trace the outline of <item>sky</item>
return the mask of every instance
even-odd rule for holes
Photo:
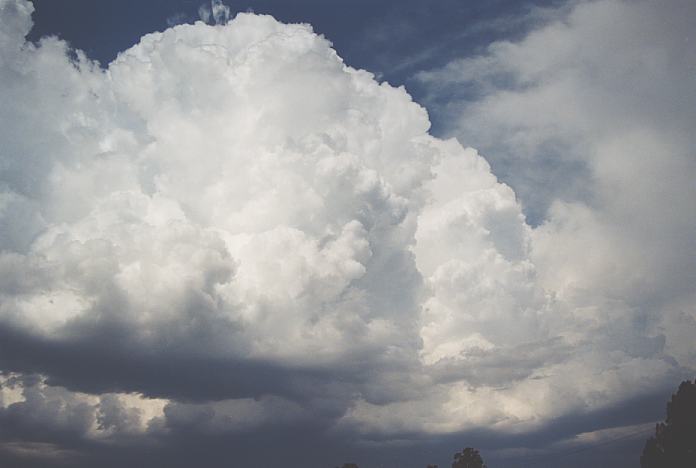
[[[0,0],[0,465],[18,467],[332,467],[353,461],[363,468],[450,466],[453,454],[467,446],[479,448],[489,467],[638,467],[640,450],[679,383],[696,375],[696,91],[695,4],[689,0],[439,1],[103,1]]]

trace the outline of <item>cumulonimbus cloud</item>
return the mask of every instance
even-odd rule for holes
[[[361,434],[446,433],[476,428],[509,431],[537,428],[556,417],[581,410],[597,410],[662,386],[666,378],[694,365],[680,353],[670,354],[681,338],[652,327],[635,327],[632,302],[601,293],[580,297],[582,268],[559,259],[559,242],[573,244],[567,225],[592,221],[580,208],[537,229],[528,226],[512,188],[499,182],[476,150],[430,136],[428,114],[401,88],[395,88],[343,63],[328,41],[304,25],[284,25],[267,16],[240,14],[227,24],[183,24],[145,37],[103,69],[56,38],[44,38],[36,45],[26,42],[32,5],[22,0],[1,0],[1,17],[0,240],[0,365],[5,372],[0,417],[31,422],[31,405],[51,399],[63,410],[35,412],[59,430],[75,431],[87,438],[116,438],[137,432],[158,435],[184,430],[212,433],[249,430],[279,423],[317,421],[329,428]]]

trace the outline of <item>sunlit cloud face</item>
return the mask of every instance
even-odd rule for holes
[[[529,226],[513,189],[499,181],[476,150],[430,136],[428,115],[403,89],[377,82],[372,74],[346,66],[327,41],[306,25],[285,25],[268,16],[241,13],[228,22],[229,9],[218,2],[200,14],[218,24],[185,24],[145,36],[103,69],[55,37],[34,45],[23,40],[31,27],[31,3],[18,0],[0,0],[0,141],[0,384],[0,419],[19,429],[0,431],[5,440],[57,445],[22,447],[36,452],[76,448],[65,440],[130,445],[135,437],[158,444],[193,435],[209,437],[308,427],[351,440],[415,438],[477,430],[511,435],[541,429],[559,417],[604,409],[660,389],[696,365],[688,330],[696,329],[692,297],[683,286],[696,269],[663,252],[647,230],[655,218],[690,260],[695,221],[686,208],[696,199],[681,182],[693,169],[684,143],[676,139],[665,157],[666,134],[632,128],[594,138],[581,105],[571,117],[553,117],[569,147],[578,133],[593,144],[584,165],[591,170],[593,201],[552,199],[542,225]],[[573,50],[611,6],[639,16],[643,9],[616,1],[576,6],[565,28],[553,20],[519,43],[495,45],[481,59],[459,62],[420,77],[454,86],[458,82],[507,72],[530,81],[520,90],[490,90],[451,126],[466,137],[487,122],[504,136],[512,122],[528,124],[539,146],[547,123],[517,115],[516,101],[543,103],[560,85],[573,87],[584,68],[568,66],[557,80],[541,80],[555,63],[526,60],[546,35]],[[630,155],[652,169],[666,162],[665,177],[677,182],[667,190],[631,165]],[[646,189],[653,201],[638,203],[630,196]],[[516,143],[503,136],[506,152]],[[583,89],[590,96],[602,82]],[[673,212],[659,210],[671,199]],[[664,277],[674,267],[678,280]],[[636,179],[615,166],[624,164]]]
[[[696,120],[693,71],[694,49],[688,46],[694,10],[692,2],[674,1],[662,6],[652,2],[604,1],[579,3],[568,10],[544,11],[542,25],[518,42],[494,42],[484,54],[455,61],[442,68],[420,73],[419,80],[432,85],[433,97],[460,88],[475,90],[470,98],[454,100],[446,111],[450,116],[449,133],[485,152],[503,179],[513,186],[536,227],[532,235],[532,257],[538,276],[538,284],[564,303],[583,329],[573,333],[614,341],[620,350],[644,357],[661,353],[688,369],[694,368],[694,349],[677,329],[694,333],[694,262],[696,223],[691,208],[696,198],[692,177],[695,172],[693,124]]]

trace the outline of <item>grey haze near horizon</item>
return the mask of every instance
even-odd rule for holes
[[[486,307],[447,289],[455,281],[435,275],[426,282],[441,295],[436,307],[482,310],[478,320],[450,323],[447,329],[431,329],[431,336],[450,344],[452,349],[432,347],[427,371],[405,356],[374,360],[380,342],[366,343],[366,349],[340,349],[338,360],[310,365],[270,357],[250,358],[228,348],[228,337],[246,338],[235,324],[220,320],[181,329],[181,322],[161,323],[163,334],[144,342],[128,320],[73,321],[61,330],[60,341],[17,322],[3,320],[0,361],[7,374],[4,388],[23,389],[24,401],[5,395],[1,415],[2,455],[18,466],[44,466],[48,459],[106,466],[150,466],[166,459],[170,465],[249,466],[327,466],[354,459],[364,466],[418,466],[437,461],[443,467],[455,449],[472,444],[482,448],[490,466],[517,466],[534,459],[580,466],[594,455],[577,449],[617,440],[594,460],[613,460],[617,466],[636,466],[639,447],[677,382],[694,372],[693,330],[694,237],[694,139],[694,54],[688,46],[688,23],[695,15],[689,2],[667,3],[600,1],[527,11],[508,43],[503,34],[461,54],[449,50],[431,63],[391,55],[384,61],[404,74],[401,79],[419,92],[440,135],[452,135],[482,151],[496,175],[513,188],[534,228],[526,234],[513,205],[492,209],[480,199],[466,208],[470,228],[487,230],[493,246],[511,266],[509,270],[465,269],[485,278],[502,278],[500,289],[460,288],[464,296],[484,290],[502,318],[485,318]],[[563,369],[581,386],[588,379],[615,383],[612,367],[632,362],[617,383],[646,382],[624,398],[609,399],[604,390],[588,389],[609,402],[594,409],[586,393],[578,407],[559,407],[541,417],[542,423],[525,431],[499,431],[482,423],[431,433],[409,420],[381,429],[349,424],[332,433],[358,393],[377,406],[423,400],[414,412],[416,422],[442,402],[422,396],[428,387],[416,377],[423,372],[434,386],[465,382],[474,388],[497,388],[548,377],[538,370]],[[18,199],[4,198],[3,249],[23,253],[34,222],[25,213],[59,213],[42,199]],[[534,307],[558,307],[559,320],[578,320],[568,329],[550,321],[543,326],[560,334],[526,330],[501,332],[511,320],[530,327],[501,296]],[[130,392],[171,400],[164,417],[143,436],[134,431],[138,417],[123,399]],[[401,287],[414,295],[403,299],[404,310],[417,304],[421,278],[431,266],[420,267],[415,277],[405,257],[387,270],[402,273]],[[31,194],[41,167],[2,175],[14,194]],[[540,288],[560,296],[552,301],[540,300],[525,282],[526,263],[533,263]],[[48,274],[47,269],[6,256],[3,266],[8,273]],[[36,286],[21,276],[3,284],[4,302]],[[254,423],[242,429],[225,430],[225,419],[235,414]],[[598,361],[586,367],[563,367],[573,353]],[[95,420],[113,434],[110,443],[89,434]],[[353,242],[363,234],[348,224],[336,241]],[[200,266],[222,281],[229,273],[223,264]],[[71,253],[74,257],[109,257],[97,246],[97,250]],[[460,232],[477,249],[489,248],[479,237]],[[134,128],[125,114],[107,125]],[[452,199],[429,211],[434,223]],[[192,296],[183,311],[207,306]],[[46,58],[64,53],[54,44],[47,44]],[[117,309],[123,298],[113,293],[103,294]],[[419,346],[406,341],[389,344],[406,350]],[[91,90],[99,94],[98,72],[93,71]],[[441,254],[434,250],[421,254],[435,263]],[[387,241],[370,237],[375,253]],[[41,156],[41,138],[28,150]],[[201,350],[195,336],[203,337],[211,343]],[[3,153],[5,159],[27,150],[19,141],[16,154]],[[488,178],[485,167],[471,174]],[[510,203],[509,194],[502,192],[500,203]],[[459,362],[453,357],[465,350],[466,359]],[[4,74],[2,82],[13,83],[12,74]],[[479,208],[490,220],[474,217]],[[212,241],[208,255],[221,249]],[[383,178],[396,177],[382,167]],[[130,402],[142,413],[143,402]],[[351,244],[359,260],[361,247]],[[418,237],[427,245],[429,232]],[[456,244],[443,240],[457,254]],[[25,132],[19,121],[15,134]],[[3,99],[17,99],[11,91]],[[462,332],[469,341],[457,341]]]

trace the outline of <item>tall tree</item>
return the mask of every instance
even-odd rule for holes
[[[482,458],[479,453],[479,451],[473,448],[467,447],[462,452],[454,454],[454,461],[451,468],[486,468]]]
[[[667,404],[667,416],[665,422],[656,424],[656,435],[647,440],[640,460],[642,468],[696,468],[696,379],[694,382],[686,381],[681,383],[677,392]]]

